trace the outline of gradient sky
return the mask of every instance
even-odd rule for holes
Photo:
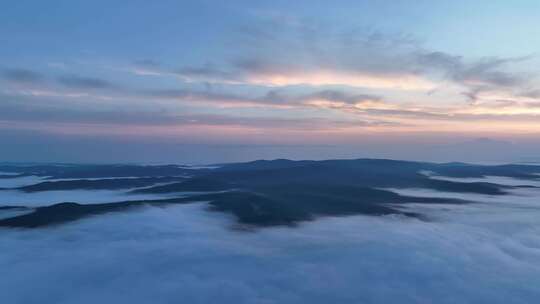
[[[0,1],[0,161],[143,162],[190,162],[201,163],[283,157],[296,158],[374,157],[437,160],[508,161],[537,161],[540,150],[540,2],[536,1],[120,1],[23,1]]]

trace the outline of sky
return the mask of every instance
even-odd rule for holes
[[[281,157],[299,159],[378,157],[440,161],[515,162],[540,160],[540,34],[538,28],[540,5],[538,1],[207,1],[0,1],[0,161],[113,162],[167,162],[210,163]]]

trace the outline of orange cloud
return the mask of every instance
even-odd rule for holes
[[[415,75],[373,75],[354,73],[350,73],[334,71],[319,71],[317,72],[272,73],[255,74],[248,77],[247,82],[253,84],[272,86],[301,85],[311,85],[315,86],[330,85],[341,85],[357,87],[406,90],[431,90],[435,88],[436,84],[429,80]]]

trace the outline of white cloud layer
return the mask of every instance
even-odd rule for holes
[[[517,193],[506,197],[504,201],[455,206],[409,206],[413,210],[425,213],[434,220],[428,221],[391,216],[387,217],[356,216],[340,218],[326,218],[304,224],[297,228],[270,228],[249,232],[233,230],[233,219],[218,213],[206,212],[203,203],[163,208],[149,208],[88,218],[74,223],[44,229],[0,231],[0,248],[5,248],[0,258],[2,297],[6,303],[179,303],[284,303],[534,303],[540,296],[540,233],[538,196],[524,196]]]
[[[43,181],[43,178],[38,176],[25,176],[21,177],[5,178],[0,179],[0,188],[12,188],[21,187],[23,186],[35,184],[39,182]]]
[[[119,202],[131,200],[146,200],[163,198],[163,195],[149,194],[127,194],[125,190],[71,190],[49,191],[27,193],[16,190],[5,190],[0,193],[2,201],[0,205],[36,207],[52,205],[57,203],[68,202],[76,202],[80,204],[89,204],[115,202]]]
[[[80,204],[89,204],[115,202],[119,202],[131,200],[147,200],[163,198],[169,196],[165,194],[134,194],[128,193],[131,189],[109,190],[64,190],[31,192],[26,192],[15,190],[0,190],[0,206],[15,206],[34,207],[47,206],[64,202],[76,202]],[[36,176],[27,176],[23,177],[0,179],[0,188],[13,188],[31,185],[46,181],[77,180],[75,179],[54,179],[48,180],[42,177]],[[112,178],[87,178],[83,180],[114,179]],[[182,192],[169,195],[176,197],[182,196]]]

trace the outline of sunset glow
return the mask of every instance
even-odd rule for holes
[[[538,72],[540,42],[531,25],[537,20],[532,7],[488,3],[521,16],[522,23],[499,25],[501,17],[482,14],[481,1],[464,10],[462,5],[430,5],[417,7],[406,4],[375,4],[350,3],[321,10],[319,6],[251,4],[188,3],[181,8],[162,4],[139,6],[122,14],[104,13],[95,5],[57,4],[29,10],[25,4],[9,6],[0,13],[0,33],[3,43],[0,53],[0,132],[6,139],[17,134],[49,140],[94,140],[124,137],[142,145],[155,140],[168,141],[172,144],[219,145],[295,143],[299,145],[332,144],[335,140],[360,142],[375,131],[382,140],[410,134],[409,143],[421,142],[425,132],[452,134],[454,143],[471,141],[477,136],[506,141],[512,136],[540,134],[540,80]],[[93,27],[83,21],[90,11],[99,14],[101,23]],[[400,17],[390,23],[380,16],[389,9],[400,10]],[[451,15],[462,11],[475,12],[457,25]],[[482,33],[474,30],[475,18],[484,22]],[[34,20],[23,24],[17,21],[22,14]],[[512,30],[523,35],[501,37]],[[155,18],[161,14],[170,21],[164,22]],[[477,35],[455,35],[473,30]],[[421,10],[423,18],[413,18]],[[15,158],[17,147],[10,154]],[[217,12],[228,11],[226,16]]]

